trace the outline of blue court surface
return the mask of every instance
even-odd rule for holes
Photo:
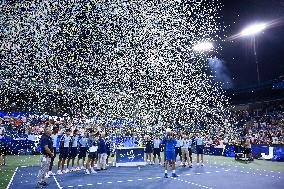
[[[284,173],[261,170],[257,170],[243,166],[237,166],[218,164],[205,164],[205,167],[200,167],[186,168],[178,167],[176,172],[180,176],[177,178],[163,178],[164,171],[163,166],[155,165],[149,165],[140,167],[111,167],[105,171],[99,171],[97,174],[85,175],[83,171],[72,172],[62,175],[58,175],[51,177],[46,181],[50,184],[46,188],[54,189],[57,188],[94,188],[101,189],[105,188],[110,189],[121,189],[125,188],[146,189],[183,189],[188,188],[231,189],[238,189],[242,188],[249,189],[284,189]],[[10,189],[28,189],[35,188],[36,184],[36,177],[39,167],[19,167],[11,181]]]

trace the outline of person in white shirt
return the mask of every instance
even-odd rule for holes
[[[181,147],[183,143],[182,144],[183,141],[181,136],[177,136],[177,144],[175,146],[175,152],[176,158],[179,154],[180,160],[182,163],[182,158]]]
[[[155,164],[155,160],[156,156],[158,156],[159,164],[160,166],[161,164],[161,155],[160,157],[161,148],[160,150],[161,141],[158,135],[156,135],[154,141],[153,139],[154,147],[153,157],[153,161]]]
[[[190,167],[192,167],[191,161],[192,161],[191,155],[189,153],[189,147],[191,150],[191,144],[192,144],[191,140],[190,140],[188,135],[184,135],[182,141],[181,151],[182,153],[182,166],[185,167],[186,165],[186,161],[187,163],[187,165]]]

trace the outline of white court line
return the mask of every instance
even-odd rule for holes
[[[16,168],[11,179],[10,180],[10,181],[6,189],[9,189],[11,185],[15,175],[18,169],[18,167],[16,167]]]
[[[53,177],[59,189],[62,189],[63,187],[62,188],[54,175],[53,176]]]

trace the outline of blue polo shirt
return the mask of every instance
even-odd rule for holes
[[[50,155],[48,154],[47,153],[44,148],[45,145],[48,145],[48,147],[52,152],[53,148],[53,145],[52,138],[48,136],[45,134],[43,134],[41,138],[39,143],[40,145],[41,153],[45,155]]]
[[[175,145],[177,144],[177,140],[174,138],[165,137],[162,142],[162,144],[165,144],[165,151],[168,152],[175,152]]]

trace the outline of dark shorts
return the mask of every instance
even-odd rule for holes
[[[64,147],[62,150],[61,155],[61,159],[65,159],[69,157],[70,151],[71,150],[67,147]]]
[[[165,154],[165,160],[170,161],[175,161],[176,159],[176,158],[175,154],[176,156],[175,152],[171,151],[166,151]]]
[[[145,153],[153,153],[153,148],[146,148],[145,151]]]
[[[196,148],[196,153],[199,154],[203,154],[204,152],[203,153],[204,149],[204,145],[197,145]]]
[[[177,155],[182,156],[181,149],[181,147],[175,147],[175,153],[176,157]]]
[[[244,154],[248,154],[252,153],[251,148],[245,148]]]
[[[87,147],[81,147],[79,150],[79,154],[78,158],[81,159],[86,157],[87,151]]]
[[[190,148],[188,148],[189,154],[189,156],[192,156],[192,149]]]
[[[0,146],[0,155],[6,156],[7,155],[9,151],[9,147],[7,146]]]
[[[153,154],[155,158],[157,154],[158,157],[160,157],[160,152],[161,152],[160,148],[154,148],[154,151]]]
[[[71,158],[75,158],[77,156],[78,152],[77,147],[72,147],[71,150],[70,156]]]
[[[89,152],[88,157],[88,158],[93,159],[98,159],[98,153],[96,152]]]

